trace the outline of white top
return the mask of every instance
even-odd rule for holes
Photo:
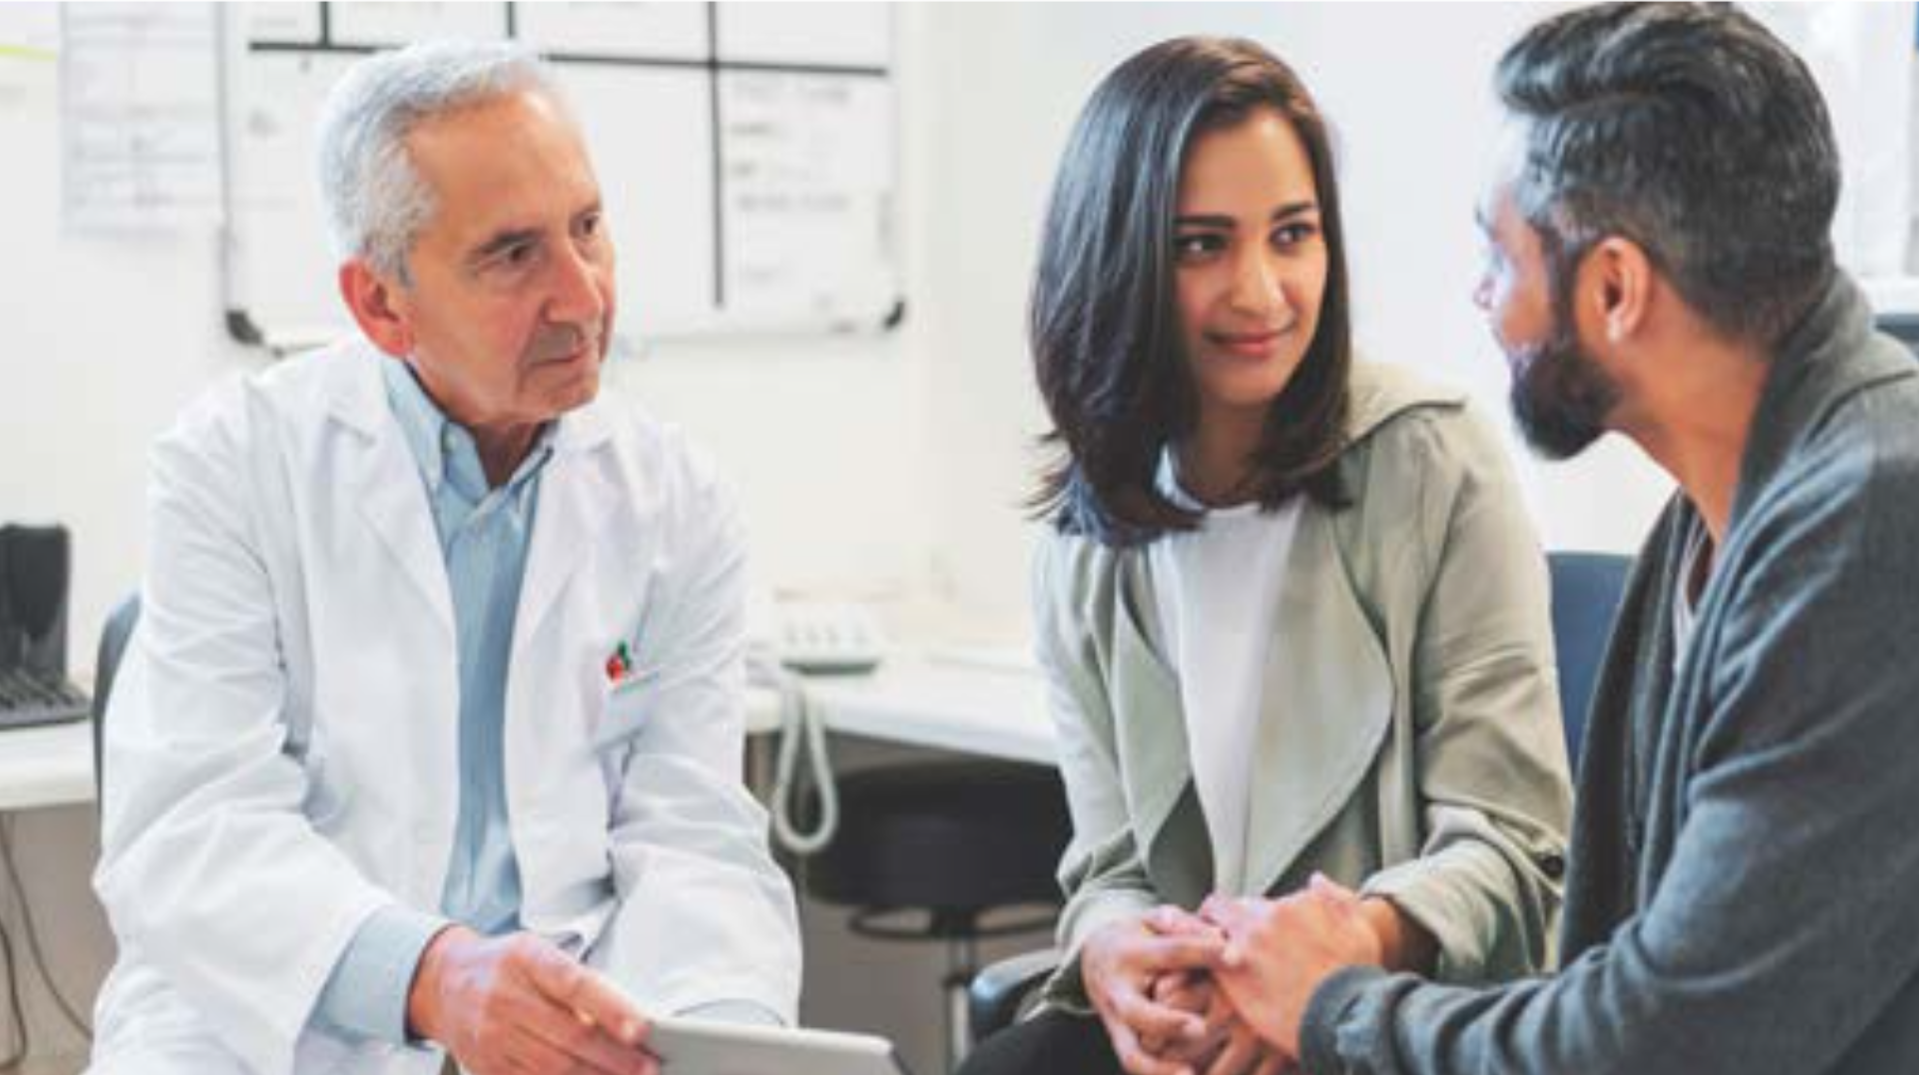
[[[88,802],[94,798],[91,722],[85,720],[63,724],[0,730],[0,812]],[[75,677],[76,681],[86,682],[88,677]]]
[[[1710,533],[1701,524],[1690,538],[1682,555],[1677,587],[1673,596],[1672,613],[1674,640],[1672,671],[1677,676],[1696,626],[1695,602],[1692,584],[1698,573],[1701,557],[1708,553],[1710,546]]]
[[[1264,668],[1278,631],[1277,612],[1300,511],[1297,497],[1275,512],[1263,512],[1257,503],[1207,510],[1179,485],[1170,451],[1162,457],[1158,484],[1173,502],[1205,513],[1199,530],[1169,534],[1151,543],[1147,552],[1165,643],[1178,681],[1196,787],[1211,839],[1217,892],[1239,893],[1243,886],[1253,744],[1264,699]]]

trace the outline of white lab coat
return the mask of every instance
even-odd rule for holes
[[[96,1072],[434,1073],[438,1052],[377,1044],[355,1047],[308,1026],[318,996],[343,950],[368,915],[390,902],[436,911],[456,829],[458,667],[449,582],[417,465],[389,408],[377,363],[387,360],[358,339],[223,387],[194,407],[155,447],[150,508],[152,550],[142,616],[107,719],[103,852],[95,880],[121,948],[99,1003]],[[512,646],[504,727],[508,810],[523,883],[523,925],[579,951],[655,1013],[742,999],[794,1020],[800,980],[793,892],[767,852],[764,814],[741,787],[744,548],[735,516],[710,473],[674,431],[605,396],[561,420],[542,483]],[[605,661],[624,640],[636,666],[631,678],[610,684]]]

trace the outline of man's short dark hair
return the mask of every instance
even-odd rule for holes
[[[1727,336],[1770,346],[1816,302],[1835,270],[1830,231],[1840,185],[1838,154],[1826,107],[1806,65],[1757,21],[1727,5],[1662,3],[1639,5],[1605,5],[1573,11],[1538,24],[1509,49],[1498,65],[1496,84],[1501,101],[1526,123],[1524,159],[1514,189],[1516,208],[1540,234],[1556,292],[1564,291],[1581,256],[1603,237],[1619,235],[1641,247],[1694,310]]]

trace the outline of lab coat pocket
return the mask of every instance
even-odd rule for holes
[[[636,678],[630,678],[608,685],[604,690],[600,717],[594,739],[595,750],[601,752],[628,745],[643,731],[645,723],[644,693],[641,681]]]

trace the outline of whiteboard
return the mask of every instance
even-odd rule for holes
[[[336,263],[327,239],[315,179],[315,123],[326,94],[348,66],[371,51],[434,37],[524,40],[547,56],[586,132],[619,256],[618,283],[622,343],[726,332],[829,332],[892,328],[902,315],[896,235],[896,114],[891,11],[884,5],[840,3],[541,3],[253,3],[233,5],[224,13],[221,77],[226,235],[222,259],[228,327],[241,340],[287,350],[333,337],[351,326],[335,289]]]

